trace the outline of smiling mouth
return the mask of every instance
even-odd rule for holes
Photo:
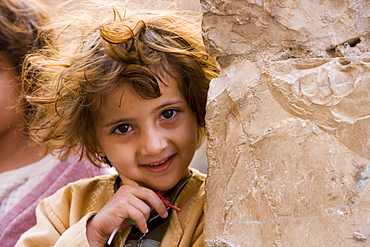
[[[158,163],[152,164],[147,164],[144,166],[156,166],[161,165],[167,161],[169,159],[167,159],[163,161]]]
[[[166,159],[158,163],[149,164],[145,164],[141,166],[158,166],[163,164],[171,158],[173,156],[171,156]]]
[[[160,162],[156,163],[152,163],[141,165],[140,166],[145,169],[151,172],[157,173],[166,171],[172,165],[175,155],[173,155],[166,158],[166,159]]]

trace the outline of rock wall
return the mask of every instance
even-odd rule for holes
[[[370,1],[366,0],[200,0],[204,15],[203,26],[205,42],[211,54],[218,57],[222,72],[220,77],[212,81],[207,105],[208,161],[205,238],[205,246],[370,246],[370,220],[370,156]]]

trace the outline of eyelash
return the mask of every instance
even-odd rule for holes
[[[117,126],[113,131],[113,133],[118,134],[124,134],[131,130],[133,128],[128,124],[121,124]],[[125,127],[129,130],[123,131],[125,132],[119,131],[120,126],[121,127]]]
[[[179,111],[180,110],[172,109],[166,109],[161,113],[160,120],[169,120],[173,119],[178,115]],[[113,129],[113,133],[120,134],[124,134],[130,131],[131,131],[132,127],[128,124],[124,123],[119,125]],[[166,117],[162,116],[166,113],[168,113],[171,112],[171,116],[170,117]],[[117,130],[121,127],[125,127],[125,128],[124,132]]]
[[[176,117],[179,112],[178,110],[172,109],[168,109],[164,110],[161,114],[161,119],[172,119]],[[168,113],[169,112],[173,113],[171,115],[171,117],[166,118],[162,118],[165,113]]]

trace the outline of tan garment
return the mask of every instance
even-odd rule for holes
[[[61,247],[78,246],[80,247],[89,246],[85,235],[87,220],[104,206],[114,194],[114,183],[117,175],[107,175],[93,178],[85,179],[72,183],[61,189],[51,196],[43,200],[36,209],[37,224],[23,235],[17,243],[15,247],[23,247],[50,246]],[[203,246],[203,237],[204,215],[203,211],[205,195],[205,176],[192,168],[193,174],[186,186],[182,190],[174,204],[182,210],[179,212],[173,211],[171,215],[170,223],[167,231],[162,241],[161,246],[169,247],[176,246],[186,247],[193,246]],[[125,229],[115,238],[113,246],[123,246],[130,229]]]

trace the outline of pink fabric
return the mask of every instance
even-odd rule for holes
[[[109,173],[107,169],[100,169],[94,166],[85,160],[79,161],[79,157],[75,156],[71,156],[66,162],[59,162],[40,182],[31,192],[23,198],[21,200],[17,205],[0,220],[0,246],[5,247],[13,247],[21,235],[31,227],[36,224],[35,209],[38,203],[44,198],[52,194],[65,185],[82,178],[91,177],[103,174],[107,174]]]

